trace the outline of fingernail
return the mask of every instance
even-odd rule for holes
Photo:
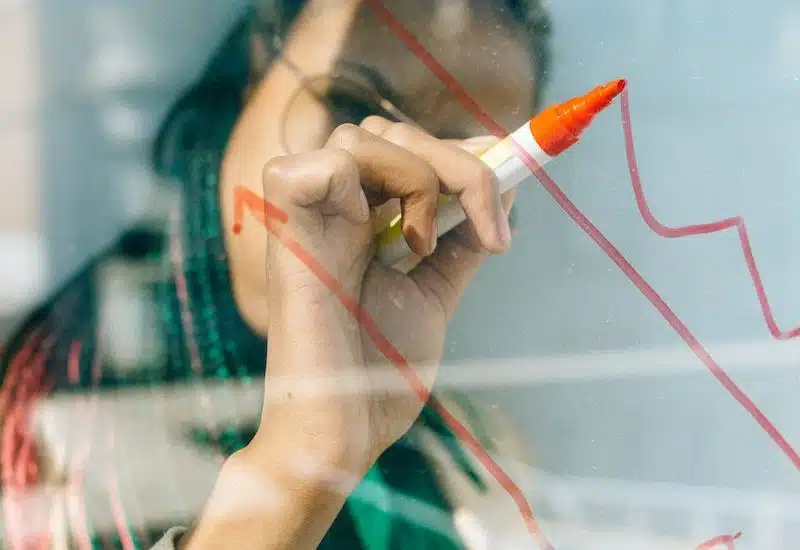
[[[498,220],[498,228],[500,240],[503,247],[507,248],[511,242],[511,229],[507,213],[501,204],[499,205]]]
[[[369,219],[370,213],[370,207],[367,198],[363,190],[360,193],[360,213],[364,219]]]
[[[437,245],[438,235],[438,220],[434,219],[432,226],[431,232],[429,249],[429,253],[433,253]]]

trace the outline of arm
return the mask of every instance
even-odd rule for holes
[[[342,313],[338,307],[319,307],[315,316],[308,316],[309,302],[303,300],[283,308],[271,306],[270,343],[267,355],[267,381],[259,429],[249,444],[226,460],[204,509],[192,529],[182,538],[180,550],[205,550],[230,547],[232,540],[239,550],[313,550],[317,548],[351,493],[377,457],[354,444],[353,433],[359,433],[357,422],[344,422],[339,403],[324,392],[316,399],[304,393],[303,389],[314,389],[317,365],[338,364],[352,360],[349,343],[340,328]],[[297,345],[317,324],[331,329],[318,332],[313,344]]]
[[[228,459],[223,466],[214,489],[204,511],[191,531],[182,538],[180,545],[181,550],[200,550],[230,547],[232,540],[240,550],[316,549],[338,514],[356,483],[332,484],[320,479],[314,479],[298,469],[290,455],[263,453],[246,448]]]

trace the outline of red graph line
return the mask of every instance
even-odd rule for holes
[[[729,393],[758,423],[798,470],[800,470],[800,456],[781,433],[711,356],[687,326],[672,310],[667,303],[599,229],[581,212],[554,181],[522,146],[513,143],[521,158],[560,207],[598,246],[618,267],[631,282],[650,302],[712,374]],[[394,16],[379,0],[364,0],[395,34],[453,93],[463,106],[490,131],[501,137],[510,134],[484,112],[457,81]],[[629,113],[623,111],[623,122],[630,129]],[[749,250],[749,241],[742,241],[746,256]],[[627,88],[623,93],[623,101],[627,101]]]
[[[656,233],[667,238],[675,238],[713,233],[736,227],[744,255],[762,310],[766,324],[774,337],[781,340],[797,337],[800,333],[800,327],[782,333],[778,328],[767,299],[766,294],[755,261],[743,218],[738,216],[710,223],[674,228],[667,227],[656,220],[651,211],[644,196],[637,160],[635,154],[629,106],[629,93],[626,89],[621,96],[622,122],[630,176],[636,202],[645,223]],[[735,400],[739,402],[758,423],[791,461],[796,469],[800,469],[800,456],[777,428],[760,410],[755,404],[733,381],[715,360],[710,355],[691,332],[670,309],[669,316],[664,316],[686,343]]]
[[[800,336],[800,326],[782,332],[778,326],[767,298],[763,283],[756,264],[744,219],[740,216],[730,217],[725,219],[707,223],[690,225],[681,227],[669,227],[658,221],[652,212],[645,197],[635,154],[633,134],[630,116],[629,96],[627,92],[622,95],[621,104],[626,153],[633,190],[637,206],[644,221],[656,234],[666,238],[677,238],[717,233],[730,229],[736,229],[743,253],[766,324],[773,337],[779,340],[786,340]]]
[[[738,532],[732,535],[723,535],[715,537],[704,542],[697,546],[694,550],[712,550],[723,545],[729,550],[735,550],[735,541],[741,537],[742,532]]]

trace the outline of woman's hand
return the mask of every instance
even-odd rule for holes
[[[511,243],[507,217],[511,196],[501,202],[492,172],[469,151],[469,141],[458,145],[436,139],[413,127],[371,116],[359,126],[347,125],[336,128],[323,150],[275,158],[266,164],[263,174],[264,198],[288,213],[288,223],[279,230],[301,245],[339,284],[342,292],[365,308],[381,332],[410,365],[428,389],[434,383],[447,325],[471,277],[489,252],[504,252]],[[385,449],[404,434],[419,415],[424,403],[369,333],[320,279],[279,238],[268,238],[266,306],[269,312],[268,332],[267,389],[261,428],[251,447],[274,455],[288,453],[288,464],[312,463],[326,470],[345,470],[357,480]],[[381,265],[374,257],[374,234],[367,205],[376,206],[397,197],[403,208],[403,232],[412,249],[424,259],[407,274]],[[457,195],[470,221],[436,242],[435,214],[440,192]]]

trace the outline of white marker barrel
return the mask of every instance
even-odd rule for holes
[[[520,153],[519,148],[525,151],[541,166],[552,160],[551,156],[544,152],[535,139],[530,129],[530,122],[521,127],[483,154],[480,159],[492,169],[496,177],[500,194],[504,194],[533,173],[527,165],[528,157]],[[377,256],[383,264],[394,267],[412,253],[402,233],[400,215],[397,215],[386,229],[380,233]],[[437,214],[439,238],[466,219],[466,214],[455,197],[442,196]]]

